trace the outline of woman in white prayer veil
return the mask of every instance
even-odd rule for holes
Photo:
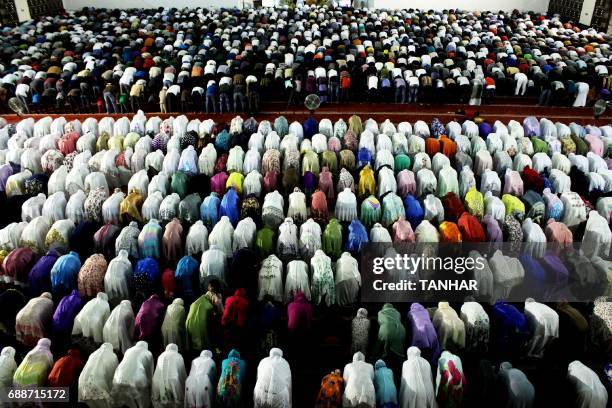
[[[163,343],[166,347],[172,343],[176,344],[179,350],[182,350],[183,346],[182,338],[184,337],[184,332],[186,313],[183,299],[177,297],[167,308],[161,328]]]
[[[40,387],[45,385],[48,374],[53,365],[53,356],[50,350],[51,340],[43,337],[32,350],[28,352],[21,363],[17,368],[13,377],[13,385],[16,387]]]
[[[46,330],[50,327],[54,309],[52,295],[48,292],[44,292],[38,297],[30,299],[26,305],[17,313],[15,329],[16,331],[16,339],[28,346],[33,346],[37,341],[45,336]]]
[[[144,341],[139,341],[132,347],[126,351],[122,361],[118,366],[114,374],[112,382],[112,399],[115,406],[125,406],[129,408],[145,408],[150,406],[151,398],[151,383],[154,371],[154,361],[152,353],[148,349],[148,343]]]
[[[108,265],[107,270],[104,276],[104,284],[105,292],[108,296],[111,303],[115,304],[122,299],[127,299],[129,296],[129,283],[132,277],[132,265],[128,257],[128,252],[122,248],[116,257],[112,259]]]
[[[407,360],[403,363],[399,396],[400,408],[437,408],[437,403],[435,397],[432,372],[429,362],[421,356],[421,353],[418,347],[413,346],[408,348],[407,353]]]
[[[122,300],[112,311],[109,317],[106,321],[103,327],[103,341],[111,344],[114,350],[123,354],[133,345],[134,324],[135,318],[131,303],[129,300]]]
[[[525,301],[524,313],[529,325],[531,333],[531,338],[527,346],[528,351],[527,354],[531,357],[543,357],[545,350],[553,341],[559,337],[559,316],[557,312],[549,306],[545,304],[537,302],[531,298],[527,298]]]
[[[0,392],[7,392],[9,388],[11,388],[13,384],[13,377],[16,370],[17,366],[15,359],[15,349],[9,346],[5,346],[0,353]]]
[[[574,386],[575,398],[572,402],[576,408],[603,408],[607,407],[608,395],[606,388],[602,383],[597,374],[591,369],[578,360],[569,363],[567,377],[569,381]]]
[[[216,370],[216,364],[213,358],[213,353],[209,350],[203,350],[198,358],[194,359],[191,364],[191,368],[188,376],[185,382],[185,408],[211,408],[213,405],[214,397]]]
[[[505,386],[506,400],[505,406],[508,408],[529,408],[533,406],[535,395],[535,389],[526,376],[521,370],[513,368],[510,362],[501,362],[499,370],[499,376],[501,383]]]
[[[165,351],[158,356],[157,365],[153,377],[151,399],[155,408],[183,408],[184,400],[185,380],[187,375],[183,358],[179,352],[176,344],[171,343],[167,345]]]
[[[107,295],[103,292],[99,292],[95,298],[87,302],[75,318],[72,333],[73,336],[77,335],[81,335],[92,340],[96,343],[103,343],[103,327],[110,314],[110,308]]]
[[[356,407],[375,407],[376,403],[375,390],[373,381],[374,377],[374,370],[372,365],[365,362],[365,356],[360,352],[356,352],[353,356],[353,361],[344,367],[343,376],[345,383],[345,387],[342,399],[343,401],[342,406],[347,408]]]
[[[118,359],[113,350],[113,346],[109,343],[104,343],[90,355],[79,377],[78,388],[79,402],[84,403],[91,408],[108,408],[112,406],[111,391],[113,374],[118,366]]]
[[[437,333],[441,348],[456,351],[463,349],[465,346],[465,337],[466,335],[464,322],[459,317],[456,311],[450,306],[448,302],[439,302],[438,307],[433,316],[432,321]]]
[[[257,379],[254,391],[254,406],[257,408],[292,408],[292,391],[291,372],[289,364],[283,357],[283,351],[277,348],[272,348],[268,357],[261,360],[257,370]]]

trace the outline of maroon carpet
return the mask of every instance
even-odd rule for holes
[[[459,118],[456,112],[465,106],[457,104],[437,105],[392,104],[388,103],[380,104],[354,103],[352,104],[330,104],[320,107],[315,114],[318,119],[327,118],[334,120],[341,118],[347,119],[351,114],[357,114],[363,119],[372,118],[379,122],[388,119],[396,123],[403,121],[414,122],[418,120],[429,122],[436,116],[444,123]],[[535,106],[532,98],[505,97],[497,100],[495,104],[476,107],[480,112],[480,116],[486,120],[492,122],[499,120],[506,123],[510,120],[516,120],[520,122],[527,116],[545,117],[555,122],[603,125],[612,123],[612,116],[610,112],[596,121],[593,116],[593,111],[591,107],[580,108],[566,107],[543,107]],[[298,120],[304,120],[310,113],[302,106],[288,106],[283,102],[269,102],[263,104],[257,118],[261,120],[266,119],[271,120],[283,114],[289,121]],[[190,118],[213,118],[218,121],[230,121],[236,113],[214,114],[208,114],[201,112],[184,113]],[[110,115],[94,113],[66,114],[51,113],[52,116],[63,116],[68,120],[77,119],[82,120],[88,117],[100,118]],[[149,112],[148,115],[156,115],[163,118],[178,115],[183,113],[161,114],[157,112]],[[2,115],[11,123],[19,120],[18,115]],[[28,115],[37,119],[47,116],[47,114],[34,114]],[[133,112],[126,114],[112,114],[113,117],[132,116]]]

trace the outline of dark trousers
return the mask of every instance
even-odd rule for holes
[[[346,87],[347,88],[341,88],[340,95],[340,100],[345,103],[349,101],[350,97],[350,88]]]
[[[206,113],[211,113],[211,111],[215,113],[217,112],[216,102],[216,98],[215,95],[207,94],[206,95],[206,102],[205,107]]]
[[[471,93],[471,89],[470,85],[465,84],[467,85],[463,85],[459,86],[460,100],[461,103],[468,103]]]
[[[30,112],[28,104],[28,98],[24,96],[17,96],[18,99],[21,103],[25,112],[27,113],[31,113]]]
[[[251,114],[255,114],[259,112],[259,94],[254,92],[251,92],[248,98],[248,107],[249,111]]]
[[[340,95],[339,88],[338,84],[334,83],[331,83],[329,89],[329,101],[330,103],[339,102]]]
[[[409,87],[408,102],[411,103],[417,103],[418,101],[419,86],[417,85],[413,85]]]
[[[107,114],[114,113],[118,113],[119,110],[117,104],[117,100],[114,94],[113,94],[109,92],[105,92],[104,95],[104,99],[106,107]]]
[[[234,104],[234,112],[238,112],[238,105],[240,105],[240,111],[246,111],[247,108],[246,103],[247,102],[244,93],[240,92],[234,92],[233,96]]]
[[[132,110],[133,112],[137,112],[137,110],[141,109],[140,98],[140,97],[135,96],[131,96],[131,104]]]
[[[225,108],[225,112],[231,112],[231,101],[230,97],[227,92],[221,92],[219,96],[220,113],[221,112],[222,114],[224,111],[224,106]]]
[[[496,89],[494,88],[486,88],[484,92],[484,100],[485,104],[492,104],[495,98],[495,93]]]
[[[405,86],[395,87],[395,103],[405,103],[406,101],[406,88]]]
[[[179,108],[179,99],[178,95],[170,94],[172,93],[167,93],[166,100],[166,107],[168,112],[177,112]]]
[[[549,89],[543,89],[541,92],[538,103],[539,106],[549,106],[550,104],[551,90]]]

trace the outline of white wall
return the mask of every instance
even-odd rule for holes
[[[509,11],[514,10],[544,12],[548,9],[549,0],[505,0],[501,1],[481,0],[412,0],[408,1],[398,0],[368,0],[371,5],[378,8],[418,8],[426,10],[432,8],[439,10],[446,9],[481,10],[504,10]],[[242,7],[243,0],[158,0],[63,0],[64,6],[68,11],[93,6],[100,8],[144,8],[175,7],[179,8],[188,7],[204,7],[208,6],[225,7]],[[252,0],[244,0],[246,4],[251,4]]]
[[[482,10],[499,11],[497,10],[511,11],[515,9],[522,11],[546,12],[549,4],[549,0],[505,0],[501,1],[481,0],[412,0],[408,1],[398,0],[372,0],[375,8],[415,8],[427,10],[430,9],[440,10],[447,9],[475,10]]]
[[[111,8],[153,8],[164,7],[168,8],[173,7],[179,8],[190,7],[194,8],[215,6],[216,7],[225,7],[227,8],[236,6],[242,8],[243,0],[170,0],[104,0],[63,0],[64,8],[70,10],[82,9],[84,7]],[[248,0],[244,1],[248,3],[252,2]]]
[[[581,13],[579,21],[580,23],[586,25],[590,25],[592,20],[596,2],[595,0],[584,0],[581,11]]]
[[[27,21],[31,19],[31,16],[29,6],[27,2],[27,0],[15,0],[15,7],[17,14],[18,21],[21,22]]]

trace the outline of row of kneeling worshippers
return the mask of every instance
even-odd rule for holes
[[[92,299],[82,298],[76,290],[65,296],[55,305],[50,294],[46,292],[25,302],[25,297],[17,289],[7,289],[0,294],[0,304],[7,309],[2,319],[3,337],[7,343],[22,344],[32,347],[40,338],[48,337],[56,341],[77,339],[84,347],[104,341],[112,344],[117,352],[122,353],[136,341],[147,340],[155,351],[170,343],[176,343],[181,350],[195,350],[245,342],[240,337],[256,325],[259,334],[284,333],[298,337],[313,332],[313,309],[303,292],[297,290],[294,300],[285,307],[268,296],[259,301],[248,298],[245,289],[239,289],[223,303],[220,296],[211,289],[187,306],[181,297],[165,303],[157,294],[152,295],[139,306],[126,298],[113,307],[109,304],[107,295],[102,291]],[[441,350],[461,351],[492,350],[505,356],[526,355],[536,358],[543,357],[553,343],[570,344],[574,342],[572,351],[564,351],[566,356],[575,352],[578,357],[587,345],[605,354],[610,343],[609,303],[605,297],[596,299],[592,308],[577,308],[566,302],[548,305],[528,298],[521,311],[514,304],[498,301],[492,305],[470,301],[463,303],[459,313],[446,302],[439,302],[437,306],[428,309],[418,303],[413,303],[402,320],[402,314],[388,302],[377,314],[378,336],[376,342],[370,342],[375,326],[371,325],[367,309],[359,308],[351,323],[351,343],[354,351],[370,352],[383,357],[403,357],[405,342],[424,348],[434,364]],[[332,309],[325,311],[333,315],[348,315]],[[549,353],[558,353],[559,346],[554,346]],[[403,320],[410,330],[408,338]]]
[[[0,106],[4,111],[8,98],[17,97],[25,110],[65,112],[69,104],[72,112],[89,112],[96,107],[99,112],[126,113],[142,108],[150,111],[171,112],[202,111],[259,111],[259,99],[300,103],[306,94],[318,94],[323,103],[356,101],[383,102],[460,102],[475,105],[492,102],[496,94],[537,96],[541,105],[563,105],[584,106],[597,97],[610,99],[612,87],[610,37],[592,28],[582,29],[559,18],[528,12],[488,12],[363,9],[343,9],[301,5],[295,8],[278,10],[172,9],[111,10],[90,8],[27,21],[15,27],[5,27],[0,52]]]
[[[15,315],[10,315],[25,299],[16,289],[8,289],[1,294],[3,341],[9,343],[11,336],[18,340],[0,357],[0,370],[5,386],[74,386],[78,377],[79,398],[93,406],[112,404],[109,398],[121,405],[148,406],[150,402],[180,404],[181,393],[168,391],[184,388],[171,381],[186,377],[176,376],[169,361],[181,361],[176,367],[184,373],[183,356],[200,356],[213,365],[212,357],[219,359],[223,349],[259,346],[258,356],[270,353],[269,365],[282,360],[281,343],[291,344],[320,335],[311,306],[299,290],[285,311],[268,297],[258,305],[250,304],[243,291],[227,299],[222,312],[216,309],[221,301],[209,292],[192,303],[187,314],[182,298],[174,299],[167,307],[156,294],[146,300],[135,315],[130,300],[123,300],[112,309],[104,292],[85,303],[76,290],[61,300],[55,308],[50,293],[33,298]],[[409,379],[400,388],[400,399],[409,398],[401,406],[420,407],[419,401],[455,407],[463,397],[465,383],[460,356],[466,356],[473,365],[475,357],[482,373],[476,380],[489,387],[488,402],[499,397],[499,390],[480,377],[495,374],[487,358],[502,361],[520,361],[526,358],[535,363],[553,360],[568,364],[574,359],[588,362],[593,369],[576,360],[570,364],[568,376],[580,375],[573,398],[585,407],[605,407],[607,397],[606,388],[596,379],[604,374],[600,363],[609,359],[612,308],[607,298],[600,298],[593,305],[560,303],[554,306],[528,299],[522,306],[499,301],[492,305],[468,301],[458,311],[445,301],[430,309],[413,302],[404,316],[391,304],[385,304],[371,320],[365,308],[360,308],[351,322],[334,331],[347,330],[343,338],[350,338],[350,352],[340,343],[341,356],[354,353],[354,362],[346,367],[343,376],[333,373],[323,381],[319,399],[340,398],[343,406],[387,406],[379,401],[397,404],[397,392],[393,380],[398,378],[403,360],[415,358],[429,377]],[[229,372],[223,369],[217,390],[223,402],[225,387],[234,384],[229,394],[238,399],[245,363],[235,349],[229,352]],[[273,371],[266,376],[258,373],[257,380],[270,398],[276,398],[281,390],[288,390],[279,407],[291,400],[291,383],[287,376]],[[520,370],[515,370],[521,391],[512,386],[508,396],[511,406],[532,406],[535,389]],[[57,370],[52,369],[51,338],[61,354],[70,345],[67,356],[57,362]],[[214,393],[214,373],[208,385],[192,392],[209,391],[202,401],[209,401]],[[24,358],[16,372],[15,348],[24,351],[34,347]],[[430,367],[439,369],[434,395]],[[152,357],[164,349],[154,375]],[[364,361],[366,356],[376,361],[376,372]],[[513,367],[507,362],[500,365],[499,375]],[[236,375],[236,370],[243,372],[239,377],[226,378],[223,374]],[[190,402],[188,406],[211,406],[204,403]],[[346,387],[343,395],[342,382],[334,384],[337,379],[344,380]],[[190,399],[188,379],[185,398]],[[118,355],[124,360],[117,370]],[[285,383],[269,375],[280,375]],[[77,377],[86,360],[85,371]],[[537,379],[542,373],[530,372]],[[328,316],[337,313],[328,309]],[[577,386],[588,380],[587,386]]]
[[[41,339],[18,366],[15,360],[15,350],[11,347],[3,347],[0,357],[1,388],[36,386],[42,385],[72,387],[71,397],[91,407],[149,407],[183,407],[239,406],[246,403],[243,388],[246,372],[251,369],[237,350],[231,350],[219,366],[210,350],[204,350],[192,363],[188,373],[183,356],[179,353],[175,344],[169,344],[156,362],[145,341],[140,341],[127,350],[120,362],[110,343],[104,343],[84,360],[77,349],[70,349],[67,354],[55,361],[50,349],[50,339]],[[428,360],[421,357],[419,348],[412,346],[407,351],[407,359],[402,363],[399,381],[395,381],[393,372],[381,358],[373,365],[367,362],[362,352],[357,352],[343,370],[335,369],[323,377],[314,405],[318,407],[452,407],[461,406],[468,392],[468,384],[460,357],[448,351],[443,351],[433,371]],[[487,360],[480,360],[476,381],[469,385],[479,387],[480,406],[495,404],[511,407],[530,407],[534,405],[537,390],[524,372],[505,360],[497,367]],[[290,365],[279,348],[274,348],[258,363],[251,405],[257,407],[287,408],[292,406],[292,373]],[[595,408],[607,407],[608,393],[597,374],[581,361],[576,360],[568,364],[566,381],[572,400],[568,406]]]

